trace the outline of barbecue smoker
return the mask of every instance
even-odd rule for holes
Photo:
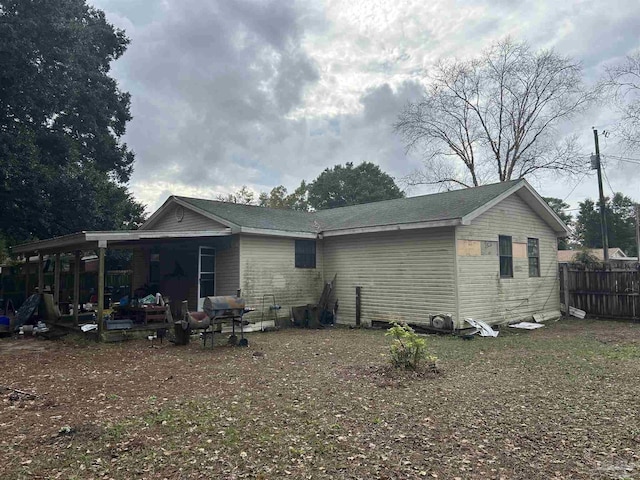
[[[244,338],[243,326],[245,322],[242,315],[251,310],[246,308],[245,299],[233,296],[214,296],[205,298],[203,305],[203,312],[188,312],[186,306],[187,301],[183,302],[183,308],[184,316],[183,320],[175,323],[176,344],[184,345],[188,343],[190,335],[193,330],[202,330],[203,344],[206,345],[207,336],[211,338],[211,345],[213,349],[213,337],[215,332],[222,333],[222,324],[232,324],[232,334],[229,338],[229,345],[248,346],[248,340]],[[241,337],[239,341],[235,333],[235,326],[239,324]]]

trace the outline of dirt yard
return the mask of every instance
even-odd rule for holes
[[[293,330],[251,335],[249,349],[218,346],[213,351],[196,342],[184,348],[167,344],[151,349],[148,341],[100,345],[70,338],[57,341],[40,341],[30,338],[0,339],[1,385],[38,395],[34,397],[0,388],[0,478],[190,479],[194,478],[385,479],[437,478],[460,479],[640,478],[640,324],[568,320],[534,331],[503,331],[497,339],[477,338],[471,341],[445,336],[428,336],[429,349],[439,357],[440,375],[392,375],[385,365],[388,340],[382,331],[337,329],[314,331]]]

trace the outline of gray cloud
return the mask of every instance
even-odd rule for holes
[[[133,42],[124,57],[115,64],[114,73],[125,90],[132,92],[134,120],[128,126],[127,141],[138,154],[131,189],[153,209],[170,193],[210,196],[247,184],[258,190],[268,190],[279,183],[294,189],[302,179],[311,180],[327,167],[349,161],[373,161],[394,176],[402,177],[420,166],[420,158],[405,155],[403,145],[392,131],[392,125],[405,102],[418,98],[431,63],[442,56],[468,57],[505,35],[529,41],[534,48],[550,47],[584,62],[587,79],[593,82],[602,72],[603,63],[614,61],[640,45],[636,26],[640,23],[640,5],[634,0],[564,2],[536,0],[513,1],[479,0],[408,0],[400,4],[394,1],[334,0],[285,2],[278,0],[187,0],[176,2],[145,0],[92,0],[97,7],[106,10],[109,19],[126,30]],[[616,114],[599,107],[567,128],[584,132],[585,149],[590,148],[590,125],[608,124]],[[640,198],[631,180],[638,177],[628,163],[610,172],[611,183]],[[542,194],[562,197],[569,190],[565,183],[553,178],[535,180]],[[596,193],[588,176],[572,196],[572,200]]]
[[[133,119],[127,137],[138,154],[133,182],[167,179],[168,170],[177,182],[199,187],[224,185],[238,178],[247,182],[255,181],[260,172],[242,163],[251,164],[250,157],[260,153],[253,149],[257,139],[264,147],[280,135],[279,124],[290,110],[300,103],[305,86],[318,79],[314,64],[300,48],[300,33],[297,21],[298,12],[281,2],[204,2],[192,0],[178,3],[167,3],[158,20],[132,32],[133,42],[119,67],[122,83],[133,93]]]

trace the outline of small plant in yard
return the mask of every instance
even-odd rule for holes
[[[393,366],[397,368],[408,370],[417,370],[420,364],[426,361],[431,368],[435,370],[437,357],[428,354],[427,347],[425,339],[420,337],[409,325],[393,322],[391,327],[387,331],[385,335],[394,338],[390,348],[390,359]]]

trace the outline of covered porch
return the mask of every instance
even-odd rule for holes
[[[232,235],[231,229],[210,231],[134,231],[80,232],[69,235],[18,245],[12,249],[13,253],[27,257],[38,256],[37,292],[45,292],[44,257],[54,258],[54,276],[51,290],[54,304],[58,306],[67,299],[61,298],[61,255],[70,253],[76,257],[73,263],[73,295],[70,303],[74,306],[68,327],[78,328],[82,320],[78,306],[90,300],[80,296],[80,259],[88,252],[95,252],[97,256],[97,290],[95,311],[97,320],[99,338],[104,338],[106,330],[104,319],[111,311],[105,301],[105,260],[108,250],[131,250],[129,301],[148,294],[161,293],[164,299],[168,300],[173,318],[180,318],[182,301],[187,301],[189,310],[198,310],[202,308],[202,299],[207,296],[218,295],[237,295],[239,287],[239,243],[237,235]],[[137,322],[134,330],[153,330],[167,326],[167,315],[148,316],[153,322]],[[29,285],[29,267],[26,271],[26,294],[34,293],[35,285]],[[121,298],[111,298],[116,304]]]

